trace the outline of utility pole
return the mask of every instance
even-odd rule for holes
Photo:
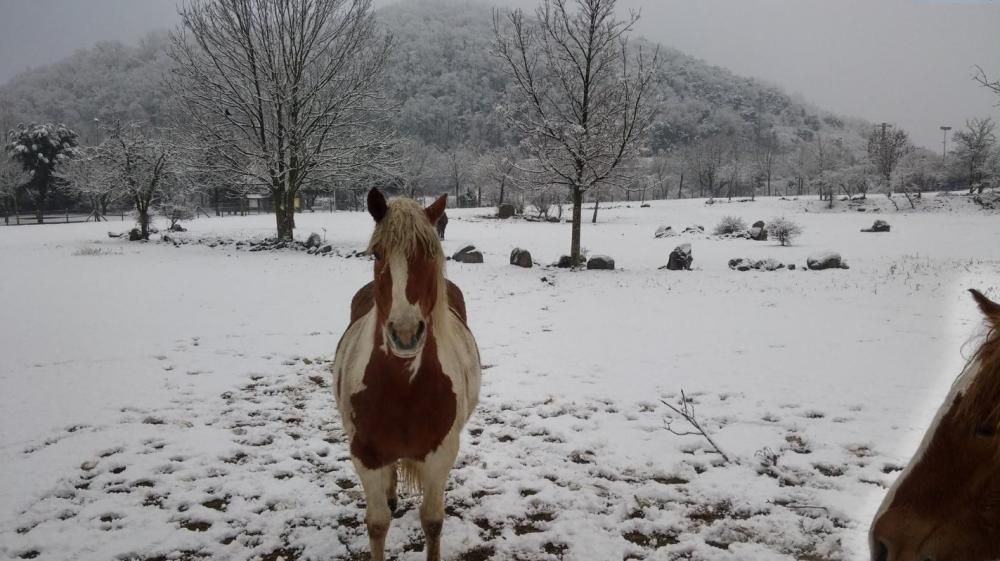
[[[950,126],[939,126],[940,130],[942,130],[943,134],[943,139],[942,166],[944,167],[946,164],[946,151],[947,133],[953,128]]]

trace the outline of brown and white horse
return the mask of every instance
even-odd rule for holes
[[[870,544],[873,561],[988,561],[1000,559],[1000,422],[1000,306],[973,289],[972,294],[986,318],[989,330],[983,342],[956,381],[913,458],[887,494],[870,528]]]
[[[443,276],[445,259],[435,226],[447,203],[444,195],[425,209],[411,199],[395,199],[387,203],[382,193],[375,188],[368,193],[368,210],[377,223],[368,250],[375,256],[373,281],[358,291],[352,300],[350,324],[337,347],[334,368],[334,388],[353,462],[363,487],[367,505],[366,521],[373,561],[383,561],[386,536],[396,500],[397,479],[423,492],[420,519],[426,537],[427,561],[439,561],[446,480],[458,454],[460,432],[477,404],[481,377],[478,347],[467,325],[464,301],[461,291]]]

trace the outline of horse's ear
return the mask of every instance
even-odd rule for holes
[[[384,195],[376,188],[372,188],[367,195],[367,203],[368,211],[374,219],[376,223],[380,222],[384,217],[387,211],[387,204]]]
[[[442,195],[424,210],[431,224],[436,224],[444,212],[447,204],[447,194]]]
[[[978,290],[972,289],[969,290],[982,312],[993,325],[1000,326],[1000,304],[992,301]]]

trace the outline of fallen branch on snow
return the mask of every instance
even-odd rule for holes
[[[694,431],[679,431],[672,428],[673,419],[665,419],[665,428],[671,433],[677,436],[701,436],[707,441],[714,451],[720,455],[726,463],[730,463],[730,459],[719,447],[710,436],[697,419],[693,402],[689,401],[684,391],[681,389],[681,407],[675,406],[662,399],[661,402],[686,421],[694,428]]]

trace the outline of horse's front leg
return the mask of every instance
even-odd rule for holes
[[[391,513],[388,503],[388,495],[394,484],[394,474],[395,466],[391,465],[373,470],[365,468],[363,464],[356,458],[352,458],[364,490],[366,501],[366,522],[370,544],[370,561],[384,561],[385,542],[391,519]]]
[[[440,561],[441,557],[440,543],[445,511],[444,506],[444,492],[449,474],[456,460],[458,449],[458,437],[456,433],[447,437],[438,449],[428,455],[423,462],[417,464],[418,472],[423,495],[423,499],[420,511],[420,519],[425,536],[427,561]]]

